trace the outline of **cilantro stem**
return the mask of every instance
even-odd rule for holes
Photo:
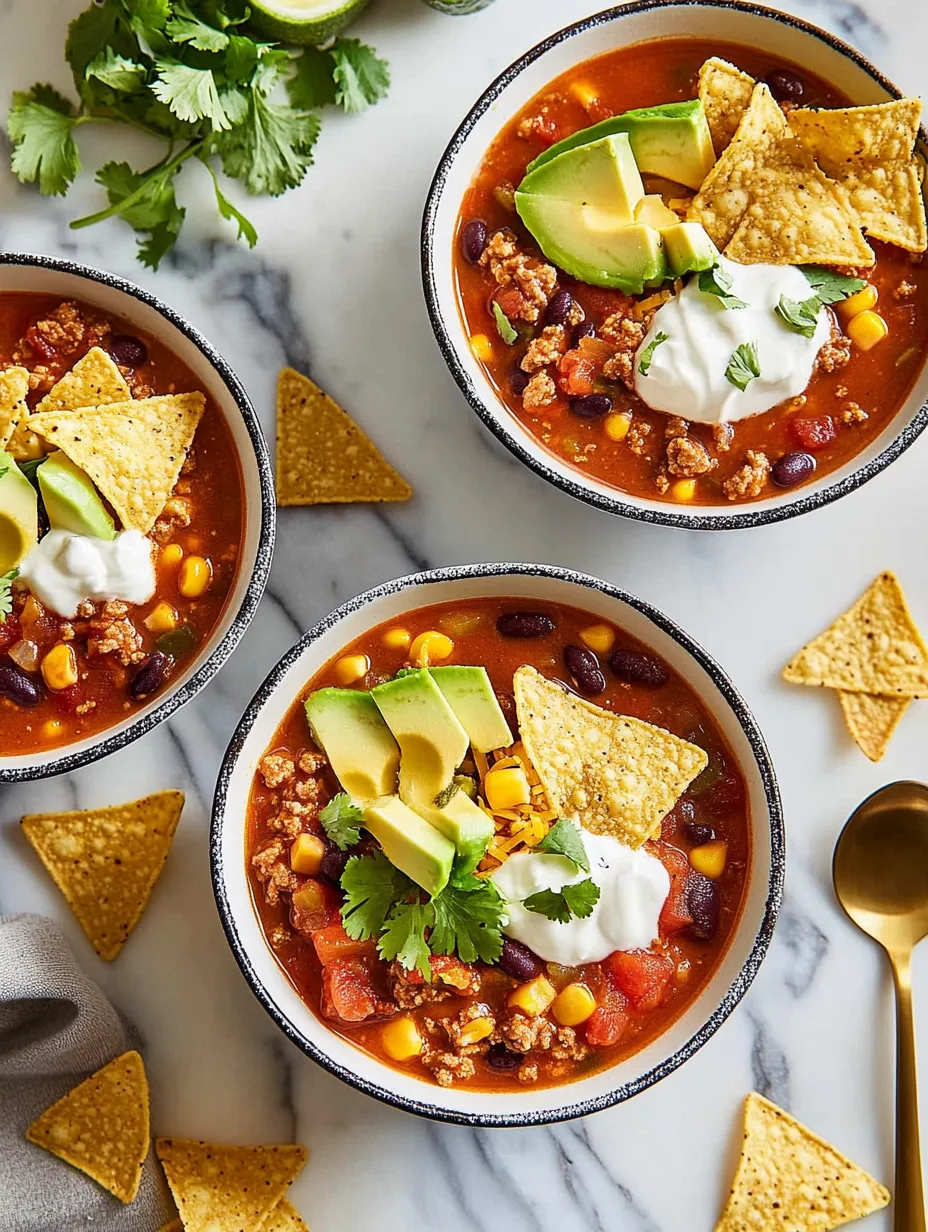
[[[204,137],[196,141],[191,142],[171,158],[155,164],[144,173],[145,179],[135,191],[121,200],[98,212],[70,222],[70,229],[80,229],[120,215],[140,200],[150,188],[148,177],[156,170],[165,175],[169,174],[177,167],[200,150],[210,138]]]

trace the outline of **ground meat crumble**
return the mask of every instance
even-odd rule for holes
[[[705,474],[717,465],[717,460],[712,457],[705,445],[693,438],[686,436],[677,436],[668,441],[666,449],[667,467],[671,475],[681,477],[693,477]]]
[[[526,409],[531,409],[550,405],[557,398],[557,389],[553,378],[546,372],[542,370],[534,374],[527,384],[523,393],[523,404]]]
[[[727,499],[734,500],[745,497],[754,498],[760,495],[767,483],[771,468],[769,460],[763,452],[748,449],[743,465],[727,480],[722,485],[722,490]]]
[[[567,335],[564,325],[550,325],[544,327],[540,335],[530,342],[520,365],[523,371],[531,373],[557,362],[567,349]]]

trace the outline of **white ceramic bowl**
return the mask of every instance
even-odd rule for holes
[[[250,400],[228,364],[199,332],[167,305],[143,289],[116,276],[67,261],[37,255],[0,253],[0,292],[36,292],[77,299],[116,316],[161,342],[191,370],[199,387],[215,401],[229,428],[242,471],[245,524],[236,580],[219,623],[193,661],[147,704],[119,723],[86,739],[43,752],[0,756],[0,783],[43,778],[75,769],[119,749],[146,733],[196,695],[211,679],[233,651],[255,613],[267,579],[273,553],[276,519],[274,488],[267,447]]]
[[[212,882],[220,915],[231,948],[256,997],[287,1036],[314,1060],[353,1086],[388,1103],[434,1119],[482,1126],[508,1126],[546,1123],[594,1112],[631,1097],[676,1069],[715,1032],[747,990],[766,952],[780,904],[785,866],[784,830],[774,772],[761,734],[747,706],[721,668],[673,622],[647,604],[595,578],[552,566],[499,564],[467,566],[425,572],[389,582],[343,605],[302,637],[271,672],[246,711],[230,743],[219,776],[213,809],[210,848]],[[573,605],[620,626],[661,655],[698,693],[735,753],[747,785],[753,836],[753,850],[747,898],[739,925],[715,973],[697,997],[663,1034],[631,1058],[572,1083],[542,1090],[519,1087],[504,1094],[441,1087],[385,1065],[332,1031],[304,1004],[268,946],[252,901],[246,869],[246,813],[254,772],[277,727],[305,685],[328,660],[367,630],[421,606],[474,596],[500,596]]]
[[[480,97],[454,135],[439,164],[426,202],[422,233],[422,272],[428,311],[443,356],[470,405],[500,441],[539,475],[583,501],[611,512],[645,521],[695,529],[730,529],[767,524],[818,508],[859,487],[898,457],[928,425],[928,369],[923,368],[909,397],[880,435],[844,466],[807,485],[722,511],[718,506],[677,505],[625,493],[579,470],[547,450],[505,407],[471,350],[458,303],[452,261],[457,216],[466,191],[493,139],[516,112],[550,81],[580,62],[622,46],[656,38],[689,37],[754,45],[792,61],[834,84],[857,104],[877,103],[900,96],[900,91],[855,50],[831,34],[792,16],[739,0],[640,0],[593,16],[555,34],[526,53],[499,76]],[[924,157],[928,136],[922,128],[919,148]]]

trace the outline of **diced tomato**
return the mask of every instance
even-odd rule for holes
[[[835,439],[837,432],[831,416],[825,415],[813,418],[793,418],[789,423],[789,431],[794,440],[804,449],[814,451],[823,449]]]
[[[47,339],[43,333],[35,326],[31,326],[25,336],[27,341],[32,348],[46,363],[58,356],[55,348]]]
[[[594,386],[593,381],[597,371],[596,365],[589,359],[583,357],[579,350],[570,350],[561,357],[558,367],[561,378],[560,384],[563,392],[572,397],[584,395],[593,392]]]
[[[649,851],[663,863],[670,877],[670,888],[659,918],[659,936],[666,937],[686,927],[693,922],[687,903],[686,883],[690,870],[689,860],[685,853],[667,842],[648,844]]]
[[[291,921],[294,928],[304,936],[309,936],[338,920],[339,897],[335,888],[315,878],[309,878],[293,892],[291,900]],[[340,921],[337,926],[341,928]]]
[[[432,955],[429,960],[433,975],[441,982],[461,990],[468,988],[473,981],[473,968],[452,955]],[[405,982],[414,987],[422,986],[426,983],[424,977],[418,968],[403,969],[403,978]]]
[[[616,347],[607,341],[593,337],[585,337],[580,340],[578,348],[582,357],[593,362],[598,371],[615,353]]]
[[[57,710],[63,714],[74,714],[84,698],[84,690],[79,682],[55,693],[54,696]]]
[[[0,653],[4,653],[21,638],[21,628],[18,620],[10,614],[0,623]]]
[[[326,1017],[338,1019],[346,1023],[359,1023],[374,1017],[381,1017],[394,1011],[396,1007],[380,998],[368,965],[358,959],[340,959],[330,963],[323,968],[321,1006],[322,1012]]]
[[[674,963],[669,957],[646,950],[616,951],[604,960],[603,967],[609,976],[635,1009],[642,1011],[654,1010],[663,999],[674,972]]]
[[[586,1041],[593,1047],[608,1047],[617,1044],[625,1033],[629,1023],[626,997],[612,984],[607,982],[603,1000],[585,1024]]]
[[[742,805],[744,801],[744,786],[742,781],[738,776],[728,775],[701,794],[699,802],[701,809],[716,818],[723,818],[729,815]]]
[[[324,967],[334,962],[345,959],[356,959],[364,957],[373,957],[375,948],[372,940],[354,940],[348,935],[340,921],[316,929],[310,933],[311,938],[320,962]]]
[[[493,297],[503,312],[510,321],[521,319],[526,306],[526,300],[517,287],[504,287],[497,291]]]

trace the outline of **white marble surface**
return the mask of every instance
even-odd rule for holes
[[[0,168],[0,247],[78,257],[147,285],[192,319],[233,362],[271,430],[274,374],[285,361],[309,371],[369,428],[416,486],[417,498],[403,509],[283,510],[270,591],[243,645],[209,690],[167,725],[121,753],[66,779],[2,790],[0,797],[0,911],[40,911],[61,921],[81,962],[145,1032],[156,1132],[246,1141],[298,1139],[312,1154],[293,1195],[314,1232],[443,1230],[479,1232],[694,1232],[712,1227],[733,1165],[740,1101],[751,1086],[770,1094],[888,1182],[892,1176],[892,1019],[889,978],[874,947],[844,920],[830,889],[830,856],[840,825],[863,795],[892,778],[927,776],[928,706],[912,707],[881,765],[870,765],[845,737],[834,697],[789,688],[778,680],[779,665],[886,567],[897,569],[923,626],[928,628],[928,580],[921,531],[928,516],[925,438],[863,490],[815,514],[764,529],[728,534],[685,533],[612,519],[574,502],[522,468],[489,437],[458,393],[435,347],[422,303],[418,267],[418,221],[431,172],[455,125],[490,78],[532,42],[601,6],[593,0],[501,0],[481,14],[452,21],[411,0],[378,0],[356,30],[390,58],[395,81],[389,99],[361,119],[327,118],[315,166],[302,189],[274,202],[247,203],[263,237],[254,253],[230,243],[191,168],[181,190],[191,210],[182,245],[156,276],[134,263],[132,234],[117,221],[74,234],[65,225],[100,199],[88,174],[68,201],[41,201]],[[626,1105],[587,1120],[551,1129],[480,1131],[432,1125],[384,1107],[342,1086],[287,1044],[253,999],[223,941],[208,882],[207,817],[217,765],[236,718],[268,669],[298,634],[337,603],[379,581],[419,567],[485,559],[543,560],[582,568],[627,587],[670,613],[723,662],[756,711],[779,770],[789,833],[788,897],[769,958],[741,1008],[711,1042],[678,1073]],[[169,785],[189,793],[184,820],[153,902],[117,964],[99,962],[18,833],[22,812],[114,802]],[[793,0],[786,6],[845,35],[909,92],[924,90],[928,8],[914,0]],[[38,79],[70,86],[61,55],[65,24],[82,0],[0,0],[0,99]],[[928,961],[915,964],[921,1047],[928,1065]],[[90,133],[82,147],[89,168],[115,155],[145,161],[135,144],[118,152]],[[874,1231],[892,1226],[883,1214],[870,1220]]]

